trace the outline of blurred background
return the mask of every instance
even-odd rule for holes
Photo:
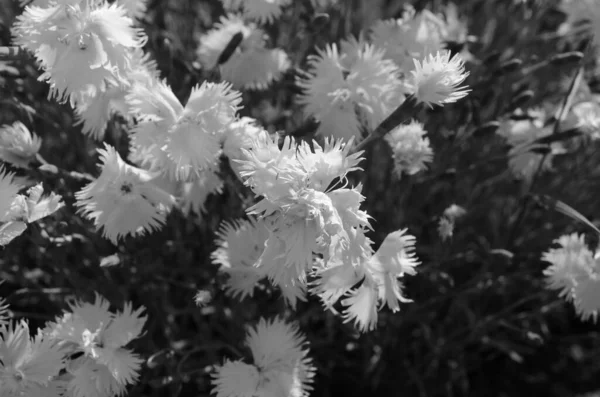
[[[147,307],[148,321],[145,335],[132,344],[147,360],[139,383],[128,394],[133,397],[209,395],[211,367],[243,350],[244,325],[255,323],[259,317],[284,313],[298,322],[310,343],[317,373],[312,396],[534,396],[557,397],[583,395],[600,389],[600,334],[597,324],[579,321],[572,307],[544,288],[543,270],[549,265],[539,258],[562,233],[585,232],[593,248],[598,240],[585,225],[555,210],[542,198],[562,201],[599,226],[600,156],[597,142],[563,141],[563,154],[553,156],[552,169],[540,170],[529,180],[518,179],[509,169],[507,144],[494,123],[507,119],[515,110],[544,112],[549,123],[565,99],[581,64],[585,74],[575,93],[578,100],[595,101],[600,88],[596,58],[590,30],[577,27],[598,24],[600,20],[569,24],[569,8],[557,1],[495,0],[433,1],[343,0],[323,11],[327,16],[316,17],[309,1],[295,0],[279,23],[268,26],[269,42],[288,51],[293,67],[266,91],[244,91],[242,115],[255,117],[268,129],[311,139],[316,127],[304,121],[296,103],[295,70],[305,68],[307,56],[323,45],[360,33],[378,19],[399,18],[406,4],[442,15],[456,33],[447,46],[465,57],[472,92],[467,98],[452,105],[420,113],[436,156],[428,170],[399,180],[392,176],[389,148],[381,141],[367,148],[364,172],[355,178],[364,184],[365,208],[374,219],[371,238],[377,246],[388,233],[404,227],[417,238],[417,254],[422,262],[417,275],[406,280],[405,292],[415,302],[404,305],[399,313],[381,312],[377,330],[362,335],[338,317],[324,311],[314,296],[291,313],[277,293],[266,287],[242,303],[226,296],[221,289],[223,277],[210,262],[216,230],[221,221],[241,217],[252,197],[230,172],[224,171],[225,186],[222,195],[208,197],[206,214],[187,216],[174,210],[162,231],[113,245],[95,232],[92,224],[75,214],[73,195],[85,181],[35,170],[19,175],[43,182],[46,189],[62,195],[67,207],[35,224],[0,252],[0,296],[6,297],[15,317],[26,317],[37,327],[54,318],[71,298],[92,299],[96,290],[119,309],[126,300]],[[31,56],[0,64],[0,125],[21,121],[44,140],[40,154],[59,168],[97,175],[97,143],[80,133],[71,107],[47,100],[48,86],[37,80],[39,73]],[[193,86],[213,76],[199,67],[196,52],[200,38],[224,12],[219,0],[151,0],[141,25],[150,39],[144,49],[156,60],[161,74],[181,100],[185,100]],[[22,9],[18,1],[0,1],[0,46],[11,46],[10,27]],[[445,240],[438,235],[439,216],[454,203],[467,211],[456,223],[453,237]],[[127,124],[117,117],[109,123],[105,140],[126,156],[128,148]],[[585,52],[584,60],[558,59],[554,56],[575,51]],[[202,300],[198,306],[194,298],[200,289]]]

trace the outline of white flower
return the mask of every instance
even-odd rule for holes
[[[225,288],[228,294],[243,300],[246,296],[252,296],[258,281],[265,276],[260,269],[254,266],[256,262],[263,252],[265,243],[268,236],[268,231],[263,223],[251,218],[248,220],[241,220],[230,222],[223,222],[218,230],[216,243],[218,247],[211,255],[213,264],[220,265],[220,271],[227,273],[229,277],[226,283]]]
[[[281,76],[290,66],[290,61],[284,50],[278,48],[270,49],[266,48],[265,33],[253,24],[246,24],[237,16],[232,15],[222,18],[215,28],[202,37],[198,53],[199,59],[206,70],[219,66],[222,78],[232,83],[234,88],[259,89],[265,89],[274,81],[278,80]],[[227,59],[219,65],[219,59],[232,41],[241,40],[229,55]]]
[[[0,160],[7,162],[22,168],[27,168],[29,164],[35,157],[41,146],[42,140],[36,135],[30,132],[24,124],[20,122],[16,122],[11,125],[0,127]]]
[[[364,42],[351,39],[342,43],[340,52],[335,44],[329,45],[323,50],[317,50],[317,54],[309,57],[308,70],[297,80],[297,84],[304,92],[298,99],[298,103],[304,106],[305,117],[313,117],[320,122],[318,133],[347,140],[361,135],[361,128],[373,129],[398,106],[404,101],[404,85],[400,79],[399,71],[392,61],[384,59],[382,50]]]
[[[194,179],[202,171],[212,166],[219,157],[222,138],[228,125],[233,121],[241,99],[239,92],[232,90],[229,83],[218,84],[205,82],[201,85],[193,88],[185,108],[164,82],[156,82],[149,86],[136,84],[127,99],[140,122],[134,127],[132,141],[135,154],[134,158],[154,171],[166,173],[174,179],[181,180]]]
[[[128,83],[123,77],[131,68],[131,50],[142,47],[146,39],[141,30],[133,28],[133,20],[126,16],[126,10],[116,5],[109,5],[105,2],[70,2],[71,4],[60,4],[46,8],[34,7],[27,7],[24,13],[19,17],[13,29],[15,43],[33,52],[45,71],[39,79],[48,81],[50,85],[50,95],[60,101],[71,99],[83,93],[93,95],[106,89],[107,84],[119,85]]]
[[[596,323],[600,309],[600,259],[586,246],[583,235],[572,234],[559,237],[554,243],[560,244],[560,248],[553,248],[543,254],[542,259],[552,264],[543,272],[547,279],[548,289],[559,290],[559,296],[574,304],[577,313],[584,321],[591,319]]]
[[[71,353],[82,352],[84,356],[83,360],[75,365],[74,378],[69,384],[69,389],[75,392],[76,396],[87,396],[89,393],[77,393],[78,390],[95,384],[89,380],[96,378],[96,388],[99,396],[103,396],[102,392],[113,392],[123,390],[126,385],[135,383],[143,360],[129,350],[125,348],[127,344],[141,335],[146,319],[143,315],[144,307],[134,311],[130,303],[126,303],[122,312],[112,313],[108,310],[110,304],[97,294],[94,303],[76,302],[70,305],[70,311],[48,325],[48,332],[54,339],[61,341],[63,345],[72,347]]]
[[[222,0],[225,9],[231,11],[237,11],[242,9],[244,17],[251,20],[255,20],[260,23],[271,23],[276,19],[280,17],[282,13],[282,8],[290,4],[293,0]]]
[[[268,136],[268,132],[258,125],[255,119],[247,117],[243,117],[231,123],[228,126],[225,133],[223,145],[223,153],[228,159],[231,167],[237,176],[241,179],[240,170],[240,164],[235,160],[242,160],[246,159],[243,150],[251,150],[254,142],[261,134],[267,136]]]
[[[404,173],[409,175],[413,175],[427,168],[426,163],[433,161],[433,151],[429,143],[429,139],[425,137],[426,132],[422,124],[417,121],[412,121],[411,123],[398,126],[384,137],[392,149],[392,156],[394,163],[394,172],[399,177]]]
[[[348,292],[346,298],[341,301],[342,305],[346,307],[343,314],[344,322],[351,322],[362,332],[372,331],[376,328],[378,316],[377,310],[378,294],[378,290],[372,281],[364,281],[361,286]]]
[[[424,103],[430,107],[434,105],[442,106],[446,104],[455,102],[465,97],[471,91],[464,86],[461,86],[469,74],[465,69],[464,64],[461,58],[458,54],[450,58],[451,54],[448,50],[438,51],[435,55],[430,54],[421,60],[414,59],[415,69],[411,71],[412,75],[414,90],[414,95],[418,101]]]
[[[413,58],[421,59],[432,53],[442,50],[444,46],[444,41],[448,35],[444,21],[427,10],[416,13],[412,7],[405,11],[402,19],[378,20],[371,29],[370,38],[374,45],[385,50],[385,56],[395,62],[405,75],[414,68]]]
[[[63,353],[57,343],[50,338],[39,333],[34,338],[30,338],[30,331],[27,323],[23,321],[9,325],[5,324],[0,327],[0,395],[8,397],[27,396],[38,396],[57,397],[62,395],[56,387],[51,387],[52,378],[57,377],[64,364]]]
[[[600,139],[600,106],[597,102],[589,101],[577,103],[571,108],[577,120],[576,127],[581,129],[593,140]]]
[[[216,371],[213,375],[212,383],[214,388],[212,393],[219,397],[255,397],[260,383],[260,374],[257,368],[253,365],[247,364],[241,361],[226,361],[223,365],[217,367]]]
[[[139,19],[143,18],[146,12],[147,8],[147,0],[116,0],[116,4],[122,7],[126,10],[128,15],[133,18]]]
[[[150,182],[154,176],[147,171],[130,166],[124,162],[114,148],[105,144],[105,149],[99,149],[102,171],[101,175],[93,182],[89,184],[75,195],[77,201],[75,205],[80,207],[80,212],[93,221],[97,229],[103,228],[103,236],[109,239],[116,244],[120,238],[129,235],[144,235],[160,228],[165,222],[166,216],[174,202],[174,197],[160,189]]]

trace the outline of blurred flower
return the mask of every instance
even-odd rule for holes
[[[27,168],[29,164],[35,157],[41,146],[42,140],[36,135],[30,132],[24,124],[18,121],[10,125],[6,125],[0,128],[0,160],[7,162],[15,166],[23,168]]]
[[[106,89],[107,84],[118,85],[127,83],[124,77],[131,68],[131,49],[140,48],[144,45],[146,38],[141,30],[134,28],[132,19],[127,16],[124,8],[104,2],[86,1],[88,2],[71,1],[44,8],[34,6],[27,7],[22,15],[18,17],[13,29],[14,42],[32,52],[36,57],[45,72],[40,76],[40,80],[46,80],[50,85],[50,95],[61,102],[83,93],[93,95]]]
[[[454,228],[455,225],[453,220],[445,216],[441,216],[439,220],[438,227],[438,232],[443,241],[453,236]]]
[[[234,88],[259,89],[265,89],[274,81],[279,80],[281,76],[290,66],[290,62],[286,52],[279,48],[271,49],[265,48],[266,43],[264,31],[258,29],[252,24],[246,24],[237,16],[231,15],[227,17],[222,17],[219,23],[215,24],[215,28],[202,37],[198,53],[199,59],[205,69],[211,69],[219,65],[222,79],[232,83]],[[224,51],[230,51],[229,46],[237,35],[242,35],[241,40],[226,60],[220,64],[218,62]]]
[[[9,172],[5,170],[3,166],[0,166],[0,222],[5,222],[12,204],[16,198],[20,189],[19,186],[13,183],[14,173]]]
[[[297,84],[304,92],[298,99],[298,103],[304,106],[305,117],[314,117],[320,124],[317,132],[323,135],[347,140],[353,137],[358,138],[361,134],[361,128],[372,130],[404,101],[405,84],[399,79],[399,69],[389,60],[383,59],[384,51],[370,44],[352,39],[341,43],[341,54],[336,44],[329,45],[324,49],[318,49],[317,54],[309,57],[308,70],[297,80]]]
[[[455,55],[450,59],[451,54],[449,50],[444,50],[433,55],[431,54],[420,61],[414,58],[415,69],[411,71],[413,79],[414,90],[414,94],[417,100],[426,104],[430,107],[434,105],[442,106],[445,104],[455,102],[465,97],[470,91],[466,86],[460,86],[465,80],[470,73],[465,71],[464,63],[459,55]]]
[[[279,18],[282,13],[282,8],[292,3],[292,0],[222,0],[224,8],[229,11],[237,11],[242,9],[244,17],[251,20],[255,20],[260,23],[273,23],[275,19]]]
[[[24,321],[0,326],[0,393],[3,397],[32,396],[57,397],[62,395],[61,390],[51,386],[52,378],[57,377],[63,366],[63,353],[58,345],[50,338],[39,333],[34,338],[30,337],[29,325]]]
[[[600,104],[593,101],[586,101],[573,105],[572,111],[577,121],[575,127],[579,128],[588,136],[593,140],[600,139]]]
[[[147,171],[133,167],[125,163],[113,147],[105,144],[105,149],[99,149],[102,171],[100,176],[94,181],[75,194],[77,201],[75,205],[80,207],[79,211],[94,222],[97,229],[103,228],[103,236],[110,239],[115,245],[120,238],[129,235],[137,236],[146,234],[158,229],[165,223],[166,216],[174,202],[174,197],[150,182],[154,175]]]
[[[401,71],[406,75],[415,68],[412,58],[422,59],[443,49],[448,35],[446,22],[426,9],[416,14],[414,8],[410,7],[405,10],[402,18],[377,21],[371,29],[370,38],[372,43],[385,51],[385,57],[394,61]]]
[[[201,171],[211,168],[220,155],[220,148],[226,128],[235,118],[241,98],[239,92],[232,90],[229,83],[218,84],[205,82],[201,85],[193,88],[185,108],[179,101],[166,83],[157,81],[151,85],[135,85],[126,99],[139,120],[133,130],[132,142],[135,154],[133,159],[155,171],[168,174],[172,178],[178,180],[192,180],[200,176]]]
[[[312,359],[308,357],[309,350],[305,347],[306,343],[305,338],[295,325],[291,325],[278,318],[269,321],[261,318],[257,326],[249,329],[245,342],[252,352],[253,360],[252,365],[239,361],[232,362],[228,361],[222,366],[218,367],[212,382],[214,387],[213,393],[220,397],[285,396],[308,397],[311,390],[315,369],[312,363]]]
[[[573,234],[562,236],[553,242],[560,245],[560,248],[552,248],[542,255],[542,260],[552,263],[544,272],[547,279],[548,289],[559,290],[559,296],[574,304],[577,314],[585,321],[591,318],[596,323],[600,309],[600,258],[596,255],[586,246],[583,235]]]
[[[242,300],[247,296],[252,296],[258,281],[266,276],[260,269],[254,266],[264,250],[264,245],[269,233],[263,222],[250,217],[250,220],[240,220],[222,223],[217,233],[216,249],[211,256],[213,264],[220,265],[220,271],[227,273],[229,277],[225,285],[227,293]]]
[[[392,150],[392,157],[394,161],[394,171],[399,179],[404,172],[409,175],[413,175],[427,168],[426,163],[432,162],[433,158],[433,151],[429,143],[429,139],[424,136],[427,133],[422,126],[424,125],[414,120],[408,124],[400,125],[385,136],[385,138]]]
[[[147,317],[143,316],[144,307],[140,308],[134,311],[130,303],[126,303],[122,312],[113,313],[108,310],[110,304],[97,294],[94,303],[76,302],[70,305],[69,311],[52,323],[48,324],[47,329],[48,334],[61,343],[72,354],[81,352],[85,355],[70,369],[74,377],[69,383],[68,388],[77,397],[118,395],[122,393],[127,385],[135,383],[143,360],[125,347],[129,342],[140,337]]]
[[[456,204],[451,205],[445,209],[443,215],[448,218],[454,220],[461,217],[465,215],[467,211],[462,207]]]

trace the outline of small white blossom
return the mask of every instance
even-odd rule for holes
[[[412,83],[414,87],[414,95],[418,101],[424,103],[431,108],[434,105],[442,106],[446,104],[455,102],[465,97],[471,91],[464,86],[461,86],[469,74],[465,69],[463,61],[458,54],[450,58],[451,54],[448,50],[438,51],[435,55],[430,54],[421,60],[414,59],[415,68],[411,71],[412,75]]]
[[[42,141],[38,136],[30,132],[26,126],[20,122],[16,122],[11,125],[0,127],[0,160],[22,168],[27,168],[29,164],[35,157],[41,147]]]
[[[99,149],[102,172],[98,178],[76,193],[76,206],[80,207],[80,212],[93,221],[97,229],[103,229],[103,236],[109,239],[116,244],[120,238],[129,235],[144,235],[160,228],[165,222],[167,214],[174,203],[174,197],[150,182],[154,175],[147,171],[129,165],[124,162],[114,148],[105,144],[105,149]]]
[[[433,151],[430,146],[429,139],[425,137],[426,132],[422,124],[417,121],[413,121],[408,124],[400,125],[385,136],[385,139],[392,150],[392,156],[394,163],[394,171],[397,177],[401,177],[402,173],[413,175],[427,168],[426,163],[432,162],[433,158]]]

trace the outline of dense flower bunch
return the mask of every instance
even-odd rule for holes
[[[131,341],[139,337],[143,329],[146,318],[142,316],[143,308],[134,311],[128,302],[122,312],[112,313],[108,311],[109,303],[97,295],[94,304],[79,302],[71,304],[69,311],[55,321],[48,323],[44,329],[39,329],[34,337],[30,336],[30,329],[27,321],[9,321],[5,315],[9,307],[0,299],[0,395],[4,397],[32,396],[59,397],[65,396],[80,397],[114,397],[123,395],[127,385],[135,383],[138,377],[142,360],[134,353],[124,347]]]
[[[562,236],[554,242],[561,247],[550,249],[542,255],[542,260],[552,263],[544,272],[547,279],[548,288],[559,291],[560,296],[573,303],[577,313],[584,321],[590,319],[596,323],[600,309],[600,263],[598,255],[590,250],[585,243],[583,235],[573,234]]]
[[[213,392],[218,397],[273,396],[288,396],[307,397],[312,389],[312,384],[315,369],[312,363],[312,359],[308,357],[309,350],[306,346],[306,340],[295,325],[291,325],[278,318],[266,320],[262,317],[256,326],[248,329],[245,342],[252,355],[252,365],[241,360],[233,361],[227,361],[216,369],[212,383],[214,387]]]

